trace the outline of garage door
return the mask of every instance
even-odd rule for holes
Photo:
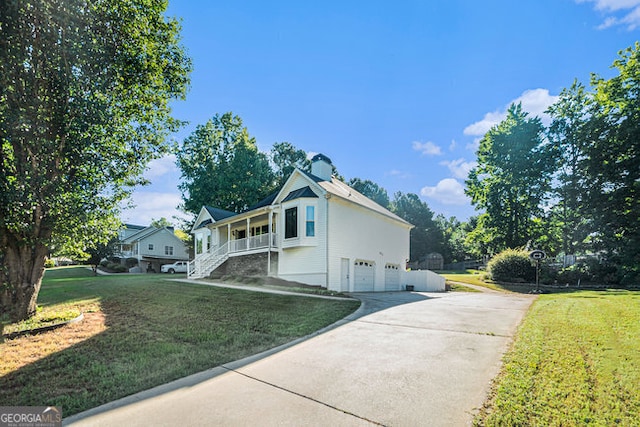
[[[374,290],[374,286],[375,270],[374,263],[370,261],[356,260],[354,266],[354,292],[366,292]]]
[[[385,264],[385,291],[395,291],[400,290],[400,270],[398,265],[394,264]]]

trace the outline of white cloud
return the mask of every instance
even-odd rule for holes
[[[450,151],[454,151],[457,146],[457,143],[455,139],[452,139],[451,144],[450,142],[449,149]]]
[[[137,225],[148,225],[154,219],[166,218],[170,222],[175,222],[174,215],[184,219],[185,215],[176,208],[182,202],[180,193],[135,191],[132,195],[132,203],[134,206],[123,211],[122,216],[123,222],[130,223]]]
[[[423,143],[415,140],[412,144],[412,148],[417,151],[421,152],[422,155],[428,155],[432,156],[437,155],[441,155],[442,151],[441,147],[437,145],[430,141]]]
[[[549,125],[551,118],[544,112],[548,107],[557,101],[558,97],[550,95],[547,89],[538,88],[524,91],[519,97],[507,103],[505,107],[492,112],[486,113],[483,119],[466,127],[463,132],[465,135],[482,136],[489,130],[506,118],[506,112],[508,107],[512,104],[516,103],[521,103],[524,111],[528,112],[530,117],[539,117],[545,125]]]
[[[390,176],[399,178],[404,179],[410,177],[410,175],[409,173],[394,169],[384,173],[386,176]]]
[[[144,175],[145,178],[150,180],[153,178],[162,176],[166,174],[178,171],[176,163],[176,157],[172,154],[154,160],[149,163],[148,168],[145,172]]]
[[[640,0],[575,0],[579,3],[594,3],[594,8],[599,11],[603,12],[607,15],[602,24],[597,27],[599,29],[606,29],[617,25],[626,26],[629,31],[637,29],[640,25]]]
[[[458,160],[444,161],[440,162],[440,164],[448,167],[454,177],[460,179],[466,179],[471,169],[477,166],[477,162],[473,161],[467,161],[463,158],[456,159]]]
[[[447,178],[438,182],[435,187],[426,186],[421,189],[421,195],[435,200],[445,205],[463,205],[469,203],[469,198],[464,193],[464,187],[460,182],[452,178]]]

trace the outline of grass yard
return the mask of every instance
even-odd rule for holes
[[[511,350],[505,355],[503,369],[495,384],[492,397],[475,421],[475,425],[512,425],[579,426],[587,425],[606,426],[615,425],[640,426],[640,292],[616,291],[595,292],[583,291],[572,293],[541,295],[531,308],[520,328]]]
[[[61,406],[67,416],[172,380],[272,348],[313,332],[342,318],[357,309],[359,302],[266,294],[173,282],[160,275],[118,275],[93,277],[91,270],[81,267],[47,270],[39,298],[40,312],[45,318],[50,313],[82,311],[85,317],[83,321],[41,334],[0,341],[0,401],[5,406],[28,405]]]
[[[504,288],[494,283],[484,281],[483,278],[486,272],[477,270],[468,270],[464,271],[451,271],[438,273],[445,278],[453,291],[478,292],[478,291],[472,288],[464,286],[460,284],[470,284],[500,291],[506,291]]]

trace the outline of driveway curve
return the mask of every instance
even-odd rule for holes
[[[63,424],[83,426],[212,425],[251,426],[316,425],[320,426],[397,425],[463,426],[469,424],[484,401],[492,378],[499,372],[501,356],[506,350],[521,320],[535,297],[526,295],[494,293],[435,293],[398,292],[353,294],[364,303],[348,322],[276,353],[235,362],[90,410],[67,419]]]

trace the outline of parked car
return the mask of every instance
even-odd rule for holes
[[[188,262],[186,261],[178,261],[171,264],[166,264],[161,266],[161,272],[164,273],[168,273],[172,274],[177,273],[186,273],[187,271],[187,266]]]

